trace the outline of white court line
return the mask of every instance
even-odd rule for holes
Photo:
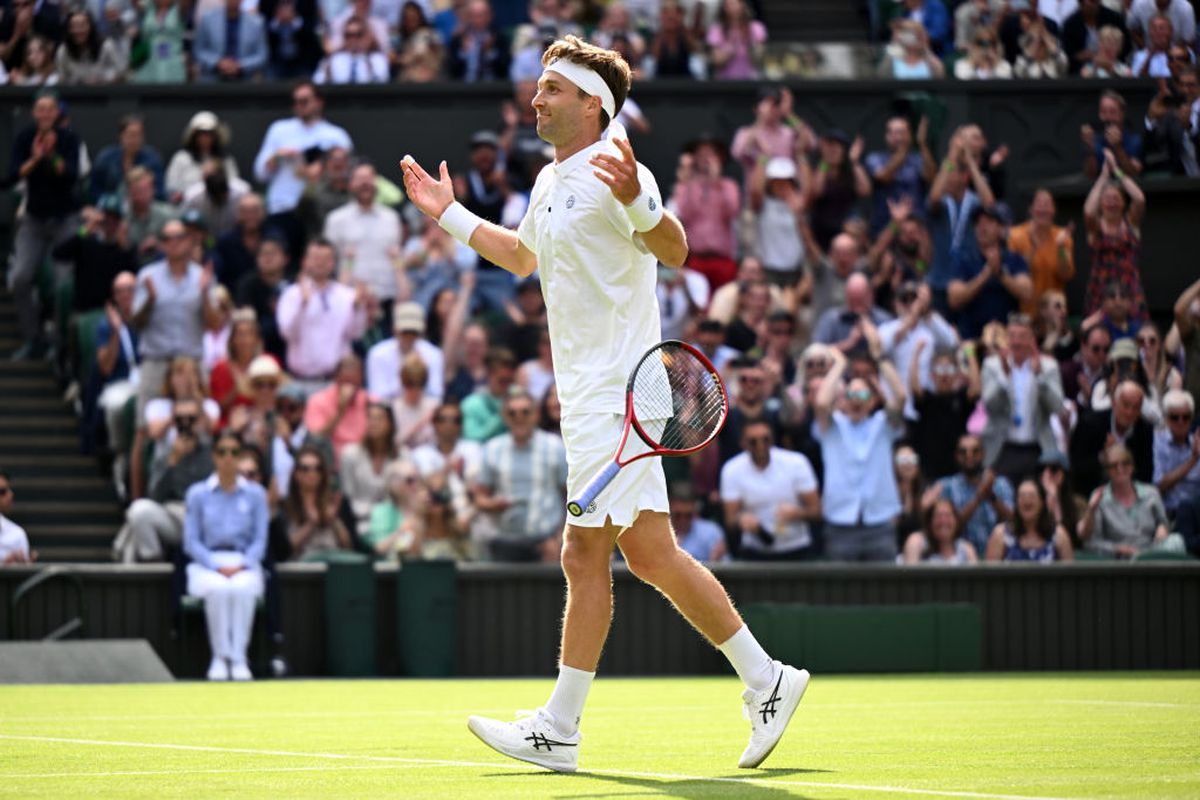
[[[48,779],[151,776],[194,774],[238,774],[323,771],[359,771],[408,769],[418,765],[403,764],[385,765],[325,765],[321,766],[227,769],[194,769],[143,771],[73,772],[26,774],[14,773],[0,773],[0,780],[17,779]]]
[[[27,736],[0,734],[0,739],[114,747],[158,749],[338,760],[357,760],[437,767],[462,767],[524,770],[537,769],[522,763],[479,762],[436,759],[418,759],[397,757],[304,752],[175,744],[82,739],[59,737]],[[896,794],[967,798],[978,798],[982,800],[1068,800],[1064,798],[916,788],[760,778],[738,778],[610,769],[579,770],[580,776],[587,774],[733,784],[749,784],[777,788],[782,786],[837,789]]]

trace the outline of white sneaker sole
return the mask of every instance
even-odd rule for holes
[[[795,694],[794,699],[782,708],[780,712],[783,720],[779,729],[779,733],[766,749],[755,761],[739,761],[738,768],[751,769],[757,767],[770,756],[785,732],[806,691],[811,675],[806,669],[797,670],[799,683],[799,691]]]
[[[497,744],[491,741],[487,736],[484,718],[473,716],[468,718],[468,729],[483,743],[498,753],[505,756],[557,772],[566,773],[574,773],[577,769],[577,763],[565,763],[558,761],[541,760],[534,756],[510,752]]]

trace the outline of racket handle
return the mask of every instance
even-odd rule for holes
[[[582,515],[588,507],[618,473],[621,467],[615,461],[611,462],[593,478],[577,499],[570,501],[567,505],[567,509],[572,516],[578,517]]]

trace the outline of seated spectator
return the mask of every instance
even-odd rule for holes
[[[1070,475],[1070,466],[1068,457],[1060,451],[1054,450],[1043,454],[1039,460],[1040,473],[1039,482],[1043,490],[1048,510],[1056,525],[1062,526],[1067,532],[1074,548],[1078,546],[1077,530],[1078,520],[1082,517],[1086,504],[1084,499],[1072,491],[1072,481]]]
[[[977,31],[974,39],[968,48],[966,57],[958,60],[954,67],[954,76],[959,80],[980,79],[1006,79],[1012,77],[1012,67],[1005,59],[996,33],[988,28]]]
[[[937,498],[924,513],[924,524],[922,530],[910,534],[905,541],[902,554],[902,564],[926,564],[953,565],[974,564],[978,562],[978,555],[972,544],[960,535],[958,518],[954,504],[949,499]]]
[[[1096,126],[1085,124],[1081,127],[1081,138],[1084,148],[1084,174],[1092,178],[1104,172],[1105,184],[1110,176],[1123,182],[1126,174],[1136,179],[1143,171],[1142,156],[1142,138],[1126,128],[1126,101],[1119,93],[1106,89],[1101,95],[1098,104],[1098,122]]]
[[[269,237],[261,240],[257,249],[256,270],[242,276],[237,285],[234,296],[235,306],[254,309],[265,349],[283,363],[286,353],[286,345],[279,330],[276,315],[278,302],[283,291],[288,285],[284,277],[287,264],[286,244],[281,238]]]
[[[1172,41],[1187,43],[1194,42],[1196,35],[1195,10],[1187,0],[1135,0],[1127,5],[1128,9],[1126,23],[1133,38],[1140,42],[1153,35],[1153,23],[1156,17],[1165,17],[1172,27]]]
[[[457,403],[446,401],[439,405],[432,420],[435,437],[434,443],[418,446],[409,453],[409,458],[416,466],[423,479],[429,482],[444,485],[462,484],[466,481],[474,480],[481,465],[482,449],[478,443],[462,438],[461,434],[463,419],[461,411]]]
[[[1141,242],[1141,222],[1145,209],[1144,195],[1131,176],[1121,172],[1111,151],[1106,151],[1104,166],[1084,205],[1084,217],[1093,258],[1085,295],[1084,313],[1090,315],[1101,308],[1106,287],[1115,282],[1125,287],[1132,297],[1134,318],[1141,320],[1148,316],[1139,265],[1139,253]],[[1119,183],[1111,181],[1114,176]]]
[[[765,421],[771,426],[772,432],[778,435],[780,420],[780,402],[773,397],[774,386],[771,378],[760,362],[749,356],[732,362],[728,365],[735,373],[733,396],[728,417],[718,436],[718,449],[721,465],[745,449],[742,444],[745,426],[755,421]]]
[[[445,368],[447,382],[444,398],[458,402],[467,397],[487,382],[486,356],[490,349],[490,338],[487,327],[479,323],[470,323],[463,328],[461,336],[461,345],[444,351],[447,358]],[[443,337],[443,344],[448,341]]]
[[[912,446],[905,444],[897,447],[893,457],[893,464],[901,508],[896,522],[898,538],[898,544],[902,547],[907,538],[911,533],[921,530],[926,487],[919,458]]]
[[[670,522],[678,547],[700,562],[713,563],[727,560],[727,549],[724,532],[718,524],[702,517],[697,512],[697,502],[689,484],[684,483],[673,486],[669,494]]]
[[[745,286],[756,284],[766,284],[770,296],[769,309],[776,310],[783,308],[785,304],[783,290],[778,286],[765,282],[765,273],[761,262],[756,256],[746,255],[738,266],[737,279],[723,285],[713,292],[706,313],[707,319],[718,323],[719,326],[727,326],[737,318],[739,302]]]
[[[307,236],[311,238],[322,235],[326,218],[335,209],[344,205],[353,199],[350,192],[350,179],[352,164],[349,147],[334,146],[321,153],[320,157],[305,166],[302,175],[304,183],[302,193],[296,206],[296,213],[300,218]]]
[[[959,472],[934,484],[930,493],[952,501],[961,524],[961,534],[978,553],[985,551],[990,534],[997,524],[1011,518],[1014,492],[1008,479],[984,467],[982,440],[973,434],[965,434],[959,437],[955,453]]]
[[[365,433],[361,441],[347,444],[341,452],[339,472],[341,491],[349,503],[357,524],[357,532],[360,537],[366,535],[374,506],[385,499],[385,474],[388,466],[400,456],[397,444],[397,423],[390,407],[385,403],[371,402],[367,405]]]
[[[66,85],[87,84],[112,84],[123,80],[128,64],[128,55],[118,40],[101,36],[90,14],[85,10],[69,13],[66,19],[66,36],[56,56],[56,66],[60,84]]]
[[[276,316],[279,329],[287,345],[288,371],[308,388],[320,388],[329,380],[341,359],[351,352],[351,343],[365,332],[367,325],[366,299],[363,287],[356,290],[337,282],[333,277],[337,266],[336,248],[327,240],[317,238],[306,249],[301,275],[296,283],[285,289],[279,299]]]
[[[1102,411],[1093,410],[1081,415],[1070,439],[1070,455],[1074,473],[1076,491],[1088,497],[1101,482],[1103,452],[1110,439],[1123,444],[1131,454],[1138,471],[1133,476],[1141,483],[1151,483],[1153,479],[1153,425],[1145,420],[1141,412],[1145,393],[1141,386],[1132,380],[1125,380],[1117,385],[1112,395],[1113,400],[1111,409]]]
[[[1068,379],[1066,372],[1068,364],[1072,363],[1080,351],[1081,344],[1072,327],[1067,312],[1067,302],[1065,294],[1061,290],[1049,289],[1040,295],[1038,316],[1035,322],[1035,330],[1043,353],[1051,356],[1059,363],[1064,385],[1064,397],[1069,400],[1074,400],[1074,392],[1067,391]]]
[[[139,30],[140,47],[135,43],[130,55],[131,78],[134,83],[178,84],[188,81],[187,57],[186,53],[188,28],[184,13],[175,0],[153,0],[153,3],[143,4]]]
[[[410,235],[403,247],[403,264],[411,291],[411,300],[423,308],[432,310],[439,307],[439,301],[453,303],[465,293],[462,302],[469,303],[474,288],[475,270],[478,256],[470,247],[462,244],[447,233],[438,224],[426,223],[420,235]],[[465,288],[464,281],[473,282],[470,291]],[[449,301],[442,295],[446,291],[452,296]]]
[[[253,679],[247,657],[257,600],[265,590],[262,569],[268,541],[269,511],[266,492],[261,486],[238,476],[238,468],[242,447],[235,433],[227,432],[217,436],[213,449],[215,472],[205,480],[195,484],[186,492],[183,548],[190,561],[187,566],[187,594],[203,599],[212,657],[206,677],[212,681]]]
[[[912,20],[902,20],[895,23],[892,38],[893,44],[900,52],[887,54],[877,70],[880,77],[902,80],[920,80],[939,79],[945,77],[945,68],[934,51],[930,48],[928,34],[919,22]]]
[[[1097,326],[1105,328],[1114,342],[1124,339],[1135,339],[1140,329],[1140,321],[1132,316],[1132,298],[1127,287],[1120,282],[1115,280],[1109,282],[1103,289],[1102,302],[1100,307],[1080,323],[1085,330]]]
[[[879,326],[878,333],[881,352],[896,366],[904,385],[910,389],[909,403],[905,410],[906,419],[917,419],[915,405],[918,395],[913,389],[920,387],[921,391],[933,387],[931,368],[935,353],[940,349],[953,351],[958,345],[958,333],[941,315],[932,310],[932,294],[927,285],[908,282],[899,287],[894,308],[897,316]]]
[[[1108,411],[1112,406],[1112,398],[1118,383],[1128,380],[1136,383],[1145,392],[1141,410],[1142,417],[1152,426],[1159,426],[1162,422],[1161,408],[1149,392],[1150,381],[1145,369],[1139,358],[1138,349],[1130,337],[1116,341],[1109,351],[1108,362],[1102,380],[1098,380],[1092,387],[1091,410],[1098,412]]]
[[[139,166],[151,172],[154,177],[156,198],[163,199],[163,167],[161,158],[156,149],[146,144],[144,122],[140,116],[131,114],[121,118],[118,127],[118,142],[101,150],[93,162],[89,178],[88,198],[94,203],[98,202],[101,196],[108,194],[123,196],[126,192],[127,175],[132,167]]]
[[[1187,287],[1177,299],[1173,308],[1175,325],[1184,361],[1184,380],[1183,389],[1196,398],[1200,397],[1200,278]]]
[[[240,178],[229,180],[220,160],[211,157],[202,167],[202,181],[185,190],[180,206],[181,218],[195,236],[194,246],[196,259],[205,263],[210,259],[213,242],[234,229],[239,222],[240,199],[252,193],[249,184]],[[223,264],[223,269],[229,271],[231,266]]]
[[[911,426],[911,439],[918,455],[926,478],[936,480],[955,472],[954,450],[952,446],[966,430],[968,421],[975,408],[981,391],[979,371],[973,356],[964,358],[970,372],[964,375],[953,349],[935,349],[928,372],[931,376],[930,391],[922,383],[919,363],[928,345],[921,339],[912,349],[911,363],[908,371],[910,392],[916,419]]]
[[[39,6],[32,3],[27,5],[11,3],[0,21],[0,62],[10,73],[18,69],[25,60],[29,43],[36,38],[42,39],[44,44],[48,45],[47,54],[53,63],[53,47],[63,39],[62,9],[57,3],[44,3]]]
[[[863,257],[863,247],[859,240],[850,233],[844,232],[836,235],[832,241],[828,255],[817,253],[811,269],[810,296],[806,305],[811,312],[824,311],[831,307],[844,305],[846,301],[846,285],[853,272],[866,272],[868,264]]]
[[[225,357],[216,363],[210,374],[211,395],[221,407],[222,423],[228,422],[230,411],[236,406],[249,406],[254,404],[254,396],[247,377],[247,372],[253,360],[263,352],[263,345],[258,328],[257,319],[252,309],[239,309],[233,313]]]
[[[533,396],[536,402],[541,403],[547,392],[554,383],[553,361],[549,334],[548,329],[543,328],[539,336],[537,358],[525,361],[519,367],[515,377],[516,383]]]
[[[513,384],[517,364],[513,355],[507,348],[496,347],[489,350],[485,359],[487,373],[486,382],[461,402],[464,423],[463,434],[466,439],[482,443],[505,432],[506,428],[502,405]]]
[[[1051,420],[1062,410],[1063,392],[1057,362],[1039,352],[1033,331],[1032,320],[1017,311],[1009,315],[1007,329],[1008,346],[984,359],[982,374],[982,400],[987,413],[987,420],[982,437],[986,464],[1015,484],[1022,477],[1036,474],[1040,455],[1058,448]]]
[[[1023,313],[1034,315],[1038,304],[1047,291],[1062,292],[1075,275],[1075,267],[1073,259],[1074,244],[1071,228],[1055,225],[1056,205],[1052,194],[1047,189],[1039,188],[1035,192],[1029,208],[1029,220],[1009,230],[1007,241],[1009,250],[1023,258],[1029,266],[1032,288],[1030,299],[1020,307]]]
[[[211,423],[198,400],[186,396],[174,401],[162,441],[164,445],[156,448],[154,460],[151,465],[148,497],[134,500],[127,510],[125,523],[113,544],[114,559],[123,563],[165,560],[167,550],[177,548],[182,540],[185,511],[185,495],[192,485],[207,478],[213,470],[210,433]]]
[[[125,217],[129,246],[134,249],[139,266],[144,266],[165,257],[159,235],[167,222],[177,219],[179,214],[175,206],[155,199],[155,179],[153,173],[143,167],[134,167],[126,174],[127,205]]]
[[[1100,33],[1107,27],[1113,27],[1120,33],[1125,41],[1119,53],[1119,59],[1125,59],[1129,52],[1125,21],[1121,13],[1104,6],[1100,0],[1080,0],[1078,10],[1066,18],[1062,26],[1062,35],[1063,47],[1070,61],[1070,72],[1077,75],[1085,65],[1091,63],[1096,54],[1096,48]]]
[[[358,357],[351,354],[339,359],[332,383],[308,397],[303,422],[311,434],[329,440],[332,444],[335,468],[340,462],[340,455],[345,446],[362,440],[366,432],[368,395],[363,386],[362,364]]]
[[[135,271],[137,267],[124,223],[122,204],[116,196],[108,195],[102,197],[98,207],[85,207],[81,214],[82,222],[76,234],[64,240],[50,252],[55,261],[69,264],[73,277],[72,309],[79,314],[102,308],[109,297],[113,280],[119,273]]]
[[[756,348],[765,332],[766,322],[771,297],[768,284],[763,282],[739,284],[737,311],[734,317],[725,329],[725,343],[731,348],[740,353],[745,353]]]
[[[488,530],[487,543],[492,560],[507,562],[557,562],[561,546],[560,537],[565,515],[567,468],[564,446],[560,437],[538,429],[537,408],[529,394],[517,390],[504,394],[503,418],[508,430],[491,438],[484,447],[482,468],[473,489],[475,505],[485,517],[484,524]]]
[[[1177,513],[1175,526],[1183,541],[1187,552],[1194,557],[1200,558],[1200,495],[1180,506]]]
[[[310,75],[323,54],[321,43],[317,31],[322,19],[317,2],[313,0],[260,0],[258,9],[266,24],[268,59],[266,71],[267,79],[275,81],[291,81]]]
[[[1147,26],[1148,32],[1144,46],[1133,54],[1130,67],[1132,77],[1141,78],[1168,79],[1172,78],[1168,53],[1174,38],[1172,24],[1170,18],[1163,14],[1158,14],[1150,18]]]
[[[411,463],[404,461],[394,461],[388,463],[380,482],[385,490],[383,499],[375,503],[371,509],[368,526],[362,538],[378,558],[389,559],[401,556],[410,556],[420,551],[424,532],[422,503],[428,499],[423,497],[421,477]]]
[[[1007,220],[1002,210],[980,206],[971,214],[977,247],[959,249],[953,259],[953,276],[947,288],[948,301],[951,309],[959,313],[959,332],[965,339],[977,339],[987,323],[1004,319],[1032,296],[1032,285],[1027,264],[1020,256],[1007,250],[1003,236]]]
[[[431,443],[435,440],[432,421],[440,401],[426,392],[428,381],[428,369],[418,355],[414,354],[406,358],[400,368],[400,392],[392,404],[396,428],[394,434],[397,446],[408,449]]]
[[[95,336],[96,345],[95,366],[96,406],[102,416],[109,448],[115,454],[114,475],[122,476],[117,483],[123,498],[125,461],[133,432],[126,429],[123,423],[125,405],[136,393],[139,379],[137,347],[137,332],[132,325],[132,309],[136,278],[131,272],[122,272],[113,279],[110,301],[105,304],[105,316],[97,325]]]
[[[1017,57],[1013,70],[1014,77],[1026,79],[1047,78],[1054,79],[1067,77],[1068,60],[1055,33],[1049,29],[1041,15],[1034,12],[1027,17],[1032,21],[1020,35],[1018,42],[1021,51]]]
[[[892,320],[891,314],[873,304],[873,298],[868,279],[859,272],[850,276],[846,283],[846,301],[844,306],[827,308],[818,320],[813,332],[813,341],[832,346],[845,355],[860,347],[867,347],[874,353],[879,354],[880,342],[878,327]]]
[[[898,19],[918,23],[928,34],[932,49],[939,56],[946,53],[952,42],[951,18],[942,0],[902,0],[897,6]]]
[[[312,80],[318,84],[355,84],[386,83],[391,79],[387,56],[373,44],[364,19],[352,18],[345,25],[342,35],[344,42],[342,47],[322,60],[313,73]]]
[[[401,9],[395,60],[398,66],[398,80],[402,82],[425,83],[437,80],[441,77],[445,55],[445,50],[441,39],[430,25],[421,4],[412,0],[408,0]]]
[[[1090,60],[1083,64],[1078,73],[1085,78],[1109,79],[1129,77],[1132,73],[1128,65],[1124,63],[1122,54],[1126,49],[1126,38],[1124,32],[1116,26],[1106,25],[1098,31],[1096,51]]]
[[[1084,329],[1081,338],[1081,345],[1078,353],[1069,361],[1062,365],[1062,376],[1064,397],[1072,402],[1076,410],[1081,414],[1091,408],[1094,385],[1106,377],[1107,355],[1111,345],[1111,336],[1107,329],[1100,326]]]
[[[821,519],[821,502],[817,480],[810,463],[803,455],[774,446],[773,426],[763,418],[747,421],[742,430],[741,441],[743,451],[721,467],[720,487],[725,523],[735,545],[733,553],[736,559],[765,561],[807,559],[815,555],[813,538],[808,525]]]
[[[997,524],[988,541],[986,551],[986,560],[991,561],[1047,563],[1057,561],[1074,561],[1074,554],[1070,539],[1062,525],[1056,525],[1048,511],[1042,487],[1034,477],[1027,477],[1018,484],[1015,510],[1011,520]]]
[[[393,314],[393,338],[386,339],[372,346],[367,355],[367,386],[372,396],[387,401],[395,400],[401,393],[400,376],[402,364],[415,354],[424,364],[428,373],[424,391],[436,400],[444,393],[444,365],[443,350],[424,338],[426,330],[425,313],[417,303],[406,302],[396,304]]]
[[[614,0],[605,6],[600,22],[593,32],[590,40],[593,44],[608,49],[614,49],[614,43],[620,40],[628,42],[630,51],[625,60],[635,72],[640,70],[642,58],[646,50],[646,42],[634,26],[630,11],[623,0]]]
[[[759,67],[768,32],[762,22],[756,20],[746,0],[726,0],[721,5],[716,20],[709,26],[705,38],[709,51],[709,61],[712,67],[710,76],[716,79],[747,80],[759,77]]]
[[[706,319],[700,321],[697,326],[694,343],[704,354],[719,372],[724,372],[729,363],[740,355],[739,351],[724,344],[725,338],[725,327],[718,319]]]
[[[216,245],[213,252],[215,275],[219,282],[232,292],[236,290],[245,276],[255,272],[257,252],[265,234],[276,235],[274,229],[264,230],[265,208],[261,196],[251,192],[240,196],[236,201],[236,224],[229,230],[216,234]]]
[[[1170,390],[1183,388],[1183,379],[1181,373],[1167,358],[1160,331],[1155,323],[1148,321],[1140,326],[1136,338],[1139,350],[1140,361],[1148,380],[1147,401],[1160,411],[1165,410],[1164,398]]]
[[[887,121],[885,131],[886,150],[869,153],[864,163],[873,182],[872,214],[870,218],[870,234],[876,237],[890,219],[888,201],[897,202],[906,196],[911,198],[914,208],[924,208],[928,185],[934,180],[937,167],[927,141],[928,124],[923,117],[914,140],[912,121],[904,114],[893,114]]]
[[[473,82],[493,80],[504,80],[508,78],[511,49],[507,36],[495,25],[491,5],[487,0],[468,0],[460,17],[460,25],[449,41],[447,69],[450,78],[458,81]]]
[[[734,227],[741,210],[740,190],[735,180],[722,175],[727,155],[725,145],[714,137],[704,135],[688,145],[681,158],[671,199],[673,209],[688,235],[689,248],[688,267],[704,275],[713,291],[731,281],[736,272]]]
[[[1200,496],[1200,429],[1192,431],[1195,409],[1195,400],[1191,395],[1179,389],[1173,389],[1164,394],[1163,407],[1166,425],[1154,432],[1153,459],[1154,465],[1153,480],[1162,498],[1167,514],[1173,518],[1178,514],[1180,507]]]
[[[336,514],[341,500],[333,490],[330,468],[320,448],[307,443],[298,450],[286,498],[282,505],[282,514],[287,526],[288,537],[293,553],[293,561],[318,561],[332,553],[352,549],[352,537]]]
[[[24,529],[7,517],[11,514],[15,498],[10,477],[7,473],[0,471],[0,566],[28,563],[36,560],[36,552],[31,552],[27,534]]]
[[[231,410],[227,429],[237,433],[243,444],[251,450],[259,463],[260,475],[257,480],[267,487],[272,506],[277,498],[286,492],[294,462],[287,436],[290,431],[289,425],[279,410],[281,394],[289,381],[275,358],[269,355],[259,355],[251,361],[244,377],[253,401],[247,405],[238,405]]]
[[[1118,558],[1131,558],[1150,549],[1184,552],[1183,539],[1177,534],[1169,534],[1168,520],[1159,491],[1152,485],[1134,479],[1135,458],[1123,444],[1117,443],[1105,447],[1101,453],[1109,481],[1092,491],[1084,517],[1079,521],[1079,536],[1088,550]]]
[[[28,38],[22,56],[8,71],[8,81],[12,86],[35,87],[47,87],[57,85],[59,78],[56,62],[56,46],[54,42],[42,36],[36,35]],[[46,4],[50,9],[54,5]]]
[[[824,379],[816,398],[814,432],[821,445],[825,474],[839,478],[825,480],[821,502],[825,524],[825,556],[833,561],[894,561],[896,554],[895,516],[900,512],[899,497],[891,462],[892,443],[902,434],[902,411],[905,400],[905,391],[891,365],[885,361],[879,367],[891,389],[890,396],[885,397],[877,381],[854,378],[846,385],[844,396],[840,397],[847,361],[840,351],[831,349],[835,364]]]
[[[243,12],[240,0],[225,0],[224,9],[212,11],[197,19],[192,49],[192,57],[198,69],[197,79],[202,82],[237,81],[260,78],[267,62],[268,51],[264,19],[255,11]]]

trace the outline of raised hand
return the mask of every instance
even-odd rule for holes
[[[640,183],[637,172],[637,163],[628,140],[613,138],[613,142],[621,152],[621,158],[602,152],[598,152],[592,156],[589,163],[594,167],[593,174],[610,188],[615,198],[624,205],[628,205],[636,200],[641,191]]]
[[[435,220],[439,219],[444,212],[454,201],[453,185],[446,162],[442,161],[439,166],[439,176],[436,180],[431,176],[414,160],[407,155],[401,162],[405,189],[409,199],[418,209]]]

